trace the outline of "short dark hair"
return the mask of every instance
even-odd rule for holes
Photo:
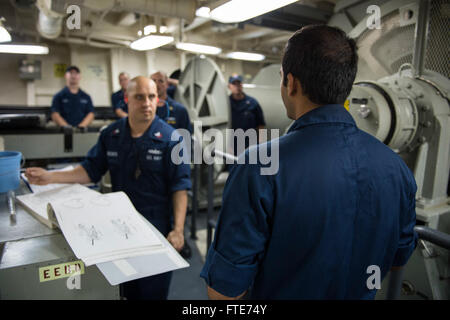
[[[80,69],[76,66],[73,65],[66,68],[66,73],[71,71],[73,70],[77,72],[78,73],[80,73]]]
[[[343,103],[350,93],[356,75],[358,58],[356,44],[354,40],[349,38],[343,31],[337,28],[324,25],[310,25],[304,27],[296,32],[287,42],[282,60],[283,78],[283,85],[287,86],[287,75],[290,73],[300,81],[303,92],[311,102],[322,105],[327,104]]]

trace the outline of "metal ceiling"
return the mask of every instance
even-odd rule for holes
[[[69,36],[80,41],[94,40],[105,45],[118,46],[125,46],[137,37],[137,31],[148,23],[154,23],[156,19],[169,27],[176,39],[220,46],[225,50],[257,51],[278,60],[278,56],[290,34],[305,25],[319,23],[326,23],[332,14],[335,6],[335,0],[302,0],[285,7],[238,24],[222,24],[206,19],[196,18],[192,20],[196,8],[207,5],[213,7],[224,1],[166,0],[128,0],[124,1],[114,0],[51,0],[51,9],[61,13],[67,5],[75,3],[80,4],[82,16],[82,30],[75,32],[65,29],[56,41],[60,42]],[[39,11],[36,6],[36,0],[1,0],[0,5],[0,15],[6,18],[6,25],[15,38],[21,41],[35,41],[41,39],[36,27]]]

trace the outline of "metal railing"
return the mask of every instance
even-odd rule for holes
[[[439,246],[448,250],[450,250],[450,235],[434,229],[428,227],[422,226],[415,226],[414,229],[417,233],[420,240],[427,241],[435,245]],[[388,286],[386,300],[394,300],[399,298],[402,286],[404,267],[399,268],[390,271],[390,276]]]
[[[200,165],[198,164],[194,164],[193,171],[192,170],[193,178],[193,183],[192,192],[188,193],[192,200],[191,219],[191,239],[196,240],[197,240],[196,232],[197,232],[196,220],[198,212],[198,195],[199,189],[198,191],[199,183],[198,185],[199,177]]]
[[[216,227],[217,221],[212,218],[214,207],[213,200],[214,202],[214,163],[206,165],[208,166],[207,190],[207,251],[209,250],[212,240],[212,230]],[[230,161],[235,162],[239,159],[235,156],[215,149],[211,153],[212,158],[219,158]]]

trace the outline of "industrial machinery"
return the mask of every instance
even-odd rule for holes
[[[350,112],[353,116],[359,128],[371,134],[397,152],[413,172],[417,183],[416,204],[417,224],[450,233],[449,217],[450,209],[450,201],[448,190],[450,163],[450,81],[448,77],[450,73],[448,50],[450,21],[448,12],[449,4],[444,1],[408,1],[391,1],[380,5],[381,20],[379,29],[371,28],[365,18],[348,33],[356,40],[359,51],[358,75],[348,100]],[[402,298],[424,299],[448,299],[450,287],[450,262],[448,252],[421,240],[416,251],[405,269]]]
[[[50,121],[50,107],[34,107],[0,106],[0,136],[2,139],[4,150],[13,150],[20,151],[23,155],[28,165],[46,165],[58,162],[58,159],[72,159],[74,162],[84,157],[89,150],[97,141],[100,129],[116,119],[110,108],[95,108],[95,115],[96,119],[87,129],[82,129],[70,127],[64,128],[60,128]]]
[[[448,45],[450,41],[450,5],[444,0],[401,0],[397,1],[338,1],[329,23],[344,30],[357,42],[359,59],[358,73],[347,105],[359,128],[371,134],[390,147],[402,157],[414,174],[418,188],[416,199],[417,223],[450,234],[450,201],[448,190],[450,163],[450,81],[448,77],[450,73]],[[229,102],[226,90],[227,86],[219,69],[214,62],[206,58],[197,57],[189,61],[181,76],[177,99],[187,106],[192,120],[201,120],[204,128],[215,127],[221,130],[229,128]],[[402,299],[448,299],[450,286],[450,260],[448,252],[421,240],[418,247],[406,267],[402,290]],[[259,101],[265,115],[268,129],[277,128],[283,134],[291,121],[287,118],[279,93],[279,65],[270,65],[260,71],[251,84],[245,85],[245,91]],[[223,166],[215,164],[215,204],[219,202],[226,175],[222,174]],[[207,185],[207,171],[206,166],[201,169],[200,190],[200,202],[205,201]],[[372,25],[366,10],[371,4],[379,8],[379,28]],[[384,293],[381,289],[377,297],[383,298]]]
[[[213,127],[224,132],[228,127],[230,108],[226,85],[222,74],[220,70],[214,62],[208,58],[197,56],[190,60],[181,74],[177,88],[175,99],[187,107],[191,121],[194,125],[193,144],[193,151],[201,149],[202,154],[206,147],[207,141],[203,141],[202,136],[204,132]],[[200,165],[199,172],[194,172],[197,176],[198,185],[196,184],[198,195],[198,203],[200,207],[206,207],[207,197],[207,173],[205,165]],[[214,203],[218,205],[221,203],[221,197],[223,188],[228,175],[227,173],[222,174],[224,166],[220,164],[215,165]]]
[[[225,131],[231,128],[231,123],[229,95],[226,82],[219,68],[214,61],[203,56],[198,56],[189,60],[181,75],[175,98],[187,107],[191,120],[194,124],[194,142],[201,144],[201,149],[205,150],[212,142],[204,140],[201,136],[211,128],[220,130],[225,138],[225,141],[215,141],[215,147],[225,152],[231,152],[226,148],[230,138]],[[249,84],[244,84],[245,93],[257,99],[263,111],[268,131],[268,141],[271,137],[271,129],[278,130],[278,137],[284,133],[292,121],[288,118],[280,97],[279,76],[280,65],[274,64],[261,69]],[[215,163],[214,186],[215,190],[214,205],[220,205],[224,185],[228,176],[228,172],[224,171],[225,167],[222,160],[217,158]],[[207,167],[203,164],[200,169],[199,186],[199,207],[206,207],[207,181]],[[202,126],[195,126],[196,122]]]

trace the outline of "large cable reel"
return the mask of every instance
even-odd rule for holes
[[[349,109],[359,128],[374,136],[400,154],[409,167],[414,171],[418,186],[417,196],[419,200],[434,203],[445,203],[447,198],[447,190],[449,166],[450,141],[450,107],[449,103],[450,81],[438,73],[426,70],[423,75],[414,77],[412,69],[404,70],[405,65],[397,74],[374,81],[363,81],[355,83],[349,97]],[[443,172],[448,175],[439,174]]]
[[[227,85],[219,68],[211,59],[200,56],[196,56],[190,60],[181,74],[177,88],[175,99],[187,107],[190,118],[194,125],[194,144],[200,147],[202,152],[209,152],[208,147],[214,142],[215,148],[220,149],[225,152],[227,147],[221,143],[225,141],[205,141],[204,136],[205,132],[212,128],[220,130],[225,138],[225,130],[229,128],[230,110],[229,98],[227,91]],[[224,165],[219,162],[221,161],[215,158],[215,179],[223,171]]]

